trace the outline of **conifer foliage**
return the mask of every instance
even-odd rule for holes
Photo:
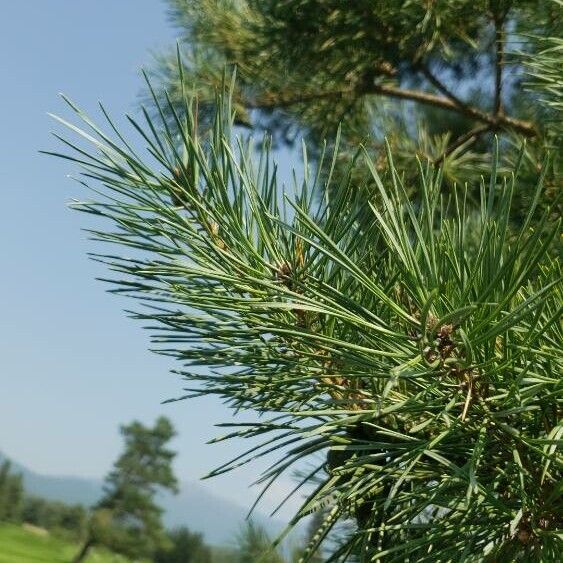
[[[83,182],[97,185],[97,199],[76,204],[77,209],[108,220],[92,237],[114,248],[95,256],[112,270],[112,291],[130,296],[144,305],[133,315],[152,331],[155,349],[180,361],[178,372],[188,381],[186,396],[217,395],[236,410],[260,413],[259,421],[225,423],[229,430],[224,439],[260,439],[238,458],[210,473],[216,475],[265,455],[273,456],[272,466],[259,478],[267,486],[302,461],[318,462],[301,484],[315,483],[289,527],[311,512],[323,511],[324,518],[307,553],[314,554],[317,547],[342,521],[351,523],[352,532],[331,551],[330,561],[556,561],[561,551],[561,395],[562,391],[561,266],[549,251],[561,228],[549,207],[537,215],[544,184],[538,172],[530,208],[516,232],[509,225],[511,202],[519,188],[519,165],[509,174],[498,172],[499,149],[490,159],[490,179],[481,183],[477,215],[472,213],[462,186],[447,196],[441,192],[442,175],[431,163],[419,161],[417,178],[409,185],[387,151],[387,175],[380,176],[374,159],[360,146],[343,174],[330,175],[338,158],[338,137],[332,154],[320,155],[317,167],[309,166],[304,148],[305,176],[290,189],[279,186],[267,138],[258,147],[235,136],[232,128],[237,116],[228,98],[218,99],[212,129],[204,138],[198,132],[195,105],[183,91],[181,113],[175,101],[161,103],[156,95],[157,119],[145,111],[143,123],[129,118],[147,151],[142,156],[108,118],[107,134],[74,106],[85,130],[67,124],[91,145],[65,140],[72,153],[64,154],[84,170]],[[367,200],[354,171],[365,166],[376,192]],[[414,187],[419,197],[413,202],[409,196]]]
[[[214,112],[215,91],[220,88],[224,66],[237,67],[239,79],[234,95],[239,125],[271,131],[278,142],[292,142],[304,135],[309,140],[312,157],[324,139],[332,139],[337,126],[342,125],[341,149],[352,151],[362,142],[384,168],[385,136],[392,147],[397,162],[417,175],[411,156],[414,152],[443,167],[445,185],[468,182],[478,193],[479,175],[486,172],[491,143],[495,134],[505,140],[502,163],[512,163],[524,137],[528,140],[528,153],[522,164],[533,171],[528,183],[523,176],[522,181],[533,192],[535,169],[542,161],[541,150],[551,141],[553,130],[561,126],[549,118],[548,99],[557,97],[561,87],[561,37],[563,33],[563,8],[560,0],[440,0],[422,1],[366,0],[169,0],[171,21],[177,27],[185,60],[185,87],[198,96],[202,123]],[[181,91],[174,53],[162,53],[153,69],[160,83],[181,108]],[[535,95],[533,84],[542,82],[541,95]],[[554,162],[552,176],[562,169]]]

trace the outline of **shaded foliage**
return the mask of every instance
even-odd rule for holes
[[[5,460],[0,467],[0,522],[6,521],[10,522],[31,524],[61,534],[66,535],[74,539],[79,538],[85,530],[87,512],[85,508],[80,505],[71,505],[61,502],[46,499],[28,494],[24,487],[22,474],[11,472],[11,464],[10,460]]]
[[[25,499],[22,515],[23,521],[48,530],[69,535],[75,539],[81,538],[86,529],[87,519],[87,511],[82,505],[70,505],[60,502],[48,500],[38,497],[30,496]]]

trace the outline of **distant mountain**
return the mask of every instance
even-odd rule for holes
[[[161,504],[165,510],[164,520],[166,525],[170,527],[185,525],[191,530],[203,533],[207,542],[214,544],[232,544],[243,522],[248,510],[232,502],[209,493],[198,482],[183,482],[177,496],[163,496]],[[81,504],[89,506],[96,502],[102,494],[102,480],[62,476],[48,476],[39,474],[12,460],[0,452],[0,461],[7,458],[12,462],[12,470],[22,474],[25,490],[30,494],[71,504]],[[262,525],[273,535],[281,531],[283,524],[257,513],[253,519]]]

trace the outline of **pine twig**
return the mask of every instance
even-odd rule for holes
[[[502,114],[497,115],[489,114],[473,106],[463,102],[447,89],[448,95],[440,96],[419,90],[414,90],[378,83],[367,86],[308,93],[291,96],[268,97],[265,99],[245,102],[246,106],[252,109],[268,109],[283,108],[322,99],[341,99],[349,97],[374,94],[397,99],[412,101],[463,114],[477,121],[488,124],[489,128],[500,129],[511,129],[527,137],[533,137],[537,135],[537,131],[531,122],[518,119]]]

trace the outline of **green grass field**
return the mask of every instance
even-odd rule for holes
[[[78,550],[78,546],[53,536],[42,536],[16,525],[6,524],[0,524],[0,563],[69,563]],[[86,560],[87,563],[127,563],[124,558],[100,549],[92,549]]]

